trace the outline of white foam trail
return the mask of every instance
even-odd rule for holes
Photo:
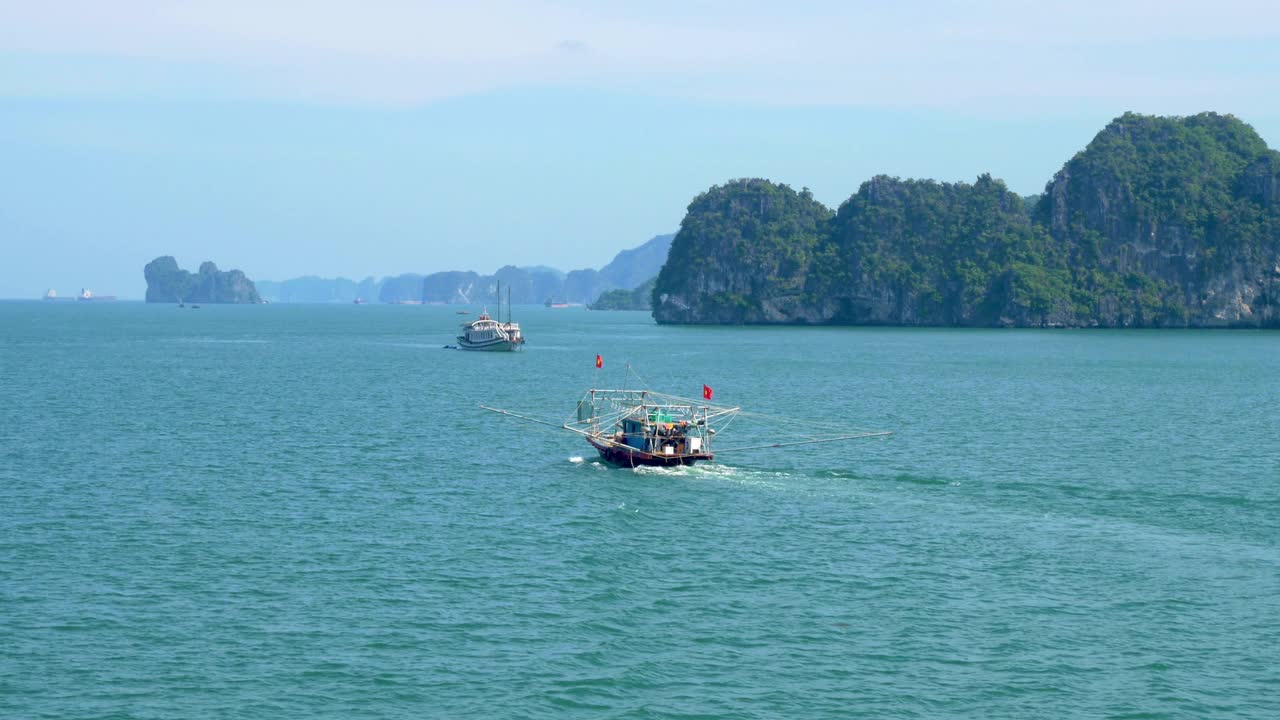
[[[572,456],[568,458],[568,462],[576,464],[582,463],[585,459],[581,456]]]
[[[666,467],[638,467],[632,471],[638,474],[666,476],[697,481],[711,481],[779,490],[790,489],[791,474],[785,472],[747,469],[718,463],[705,463],[694,466]]]

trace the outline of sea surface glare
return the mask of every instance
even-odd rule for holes
[[[645,314],[516,307],[529,347],[519,355],[447,351],[462,318],[452,308],[399,306],[215,306],[0,302],[0,718],[1042,718],[1280,718],[1280,333],[1264,332],[930,330],[853,328],[657,327]],[[889,439],[744,453],[690,469],[636,472],[603,467],[580,437],[480,411],[482,403],[559,421],[570,416],[584,388],[622,385],[628,361],[650,387],[696,398],[707,383],[718,401],[756,411],[716,439],[719,447],[767,438],[793,417],[841,427],[896,430]]]

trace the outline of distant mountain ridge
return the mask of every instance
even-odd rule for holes
[[[652,298],[656,280],[656,275],[632,290],[616,289],[604,293],[589,307],[593,310],[617,310],[652,311]]]
[[[579,269],[567,273],[545,266],[504,266],[491,275],[455,270],[427,274],[409,273],[380,279],[368,278],[358,283],[345,278],[328,279],[310,276],[283,281],[259,281],[256,286],[264,298],[273,302],[296,303],[352,302],[358,298],[385,303],[416,302],[459,304],[496,302],[499,284],[505,302],[509,289],[512,302],[519,304],[539,304],[549,301],[591,304],[603,293],[613,289],[633,290],[655,276],[665,262],[674,234],[657,235],[638,247],[621,251],[601,269]]]
[[[351,303],[357,298],[369,298],[376,295],[380,282],[371,277],[358,282],[342,277],[331,279],[321,278],[317,276],[305,276],[282,282],[259,281],[255,283],[261,295],[272,302],[289,303]]]
[[[618,289],[634,289],[656,276],[657,272],[666,262],[674,234],[656,236],[640,246],[619,252],[612,261],[599,271],[600,277]]]

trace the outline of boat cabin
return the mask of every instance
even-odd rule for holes
[[[691,433],[688,420],[677,420],[659,410],[624,418],[620,423],[621,429],[615,438],[616,442],[642,452],[658,455],[684,455],[700,453],[702,447],[702,436],[696,432]]]
[[[485,310],[476,320],[462,324],[463,333],[458,336],[459,346],[465,349],[491,349],[514,350],[525,342],[518,323],[510,322],[504,323],[493,319]]]

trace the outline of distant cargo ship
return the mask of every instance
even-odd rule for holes
[[[47,301],[53,301],[58,299],[57,293],[55,289],[49,288],[42,298]]]
[[[558,309],[581,306],[581,303],[572,303],[557,301],[547,300],[544,307]]]
[[[115,301],[117,298],[113,295],[94,295],[90,290],[82,288],[77,300],[82,301]]]

